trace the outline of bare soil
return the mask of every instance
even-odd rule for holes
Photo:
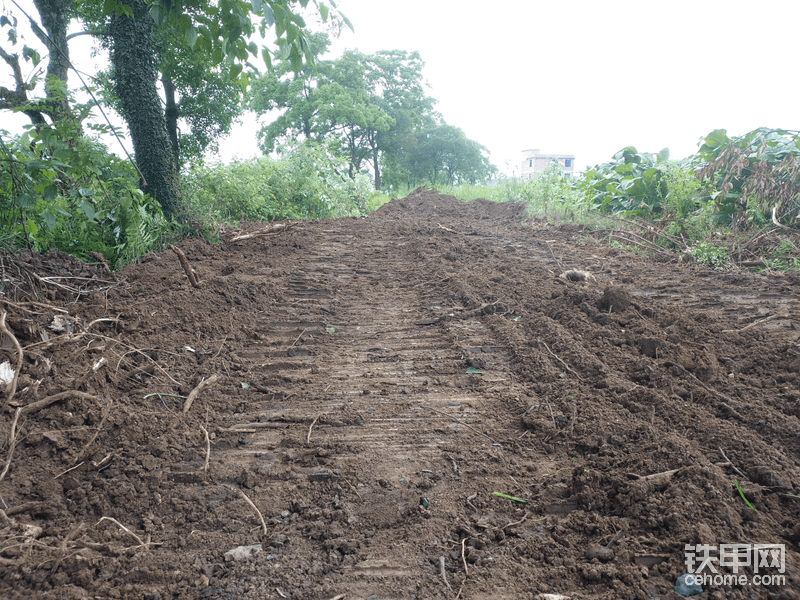
[[[3,307],[7,312],[1,359],[18,365],[17,339],[24,355],[16,389],[0,418],[0,523],[0,598],[258,599],[678,599],[672,587],[685,570],[685,545],[734,543],[786,545],[785,583],[768,586],[710,585],[696,598],[800,598],[800,352],[798,275],[711,271],[686,264],[654,261],[604,245],[575,226],[552,228],[524,216],[523,205],[460,200],[419,189],[364,218],[253,225],[222,234],[222,244],[189,239],[180,244],[201,285],[192,287],[174,252],[166,250],[114,274],[56,252],[2,258]],[[558,276],[569,269],[590,272],[584,282]],[[250,557],[225,555],[239,546],[254,546]],[[210,377],[188,407],[186,396]]]

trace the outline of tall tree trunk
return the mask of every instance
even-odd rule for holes
[[[160,204],[165,215],[170,218],[177,204],[179,187],[178,173],[173,158],[165,121],[157,88],[156,50],[153,41],[153,30],[154,24],[144,0],[135,0],[128,3],[134,13],[132,17],[125,15],[113,17],[109,28],[112,39],[111,59],[114,68],[116,91],[120,101],[123,115],[129,126],[137,163],[146,181],[143,190],[153,196]]]
[[[162,83],[165,91],[166,105],[165,113],[167,130],[172,149],[175,167],[179,172],[180,168],[180,149],[178,135],[178,123],[179,109],[176,100],[176,91],[174,83],[171,78],[167,77],[166,75],[162,75]]]
[[[54,123],[59,123],[62,135],[66,141],[83,136],[82,126],[71,108],[67,88],[67,82],[70,65],[67,35],[68,12],[74,0],[33,0],[39,14],[46,33],[46,35],[32,19],[31,26],[34,33],[48,49],[48,64],[45,83],[46,102],[43,112],[51,117]],[[67,124],[72,125],[71,129],[63,127]]]

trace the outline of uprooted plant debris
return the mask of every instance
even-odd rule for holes
[[[364,217],[282,225],[255,223],[222,235],[219,245],[192,238],[112,274],[101,261],[87,265],[59,252],[2,256],[1,336],[4,409],[0,425],[0,593],[3,598],[165,598],[310,599],[512,598],[635,599],[678,598],[673,586],[686,569],[686,545],[784,544],[786,578],[767,585],[711,584],[698,598],[798,598],[800,530],[800,418],[799,279],[796,274],[728,272],[649,261],[618,248],[609,248],[574,226],[548,228],[525,220],[522,205],[467,202],[421,189]],[[559,277],[567,271],[588,273],[586,277]]]

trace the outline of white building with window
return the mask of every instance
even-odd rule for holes
[[[575,156],[568,154],[544,153],[537,149],[523,150],[523,157],[521,167],[520,175],[522,179],[530,179],[543,171],[552,162],[557,162],[561,167],[567,177],[573,176],[575,172]]]

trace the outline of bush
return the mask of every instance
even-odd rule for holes
[[[161,235],[170,231],[170,224],[165,220],[158,204],[138,189],[138,174],[129,162],[108,152],[106,148],[90,138],[82,137],[65,142],[65,138],[57,128],[44,126],[37,131],[32,128],[20,137],[10,137],[5,131],[0,133],[0,241],[14,247],[28,247],[40,253],[54,247],[85,260],[92,260],[90,252],[100,252],[109,262],[112,268],[119,268],[150,250]]]
[[[204,215],[208,218],[227,222],[246,221],[270,221],[280,219],[326,218],[349,215],[359,215],[368,212],[367,203],[372,193],[370,180],[365,176],[358,174],[354,180],[347,177],[347,163],[329,153],[322,145],[306,143],[276,160],[265,157],[224,165],[216,164],[196,168],[184,178],[186,208],[191,214]]]

